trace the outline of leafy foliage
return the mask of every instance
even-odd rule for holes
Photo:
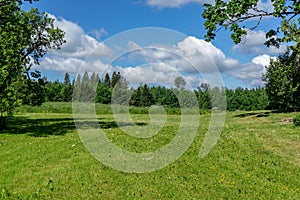
[[[122,105],[127,105],[129,104],[130,96],[130,92],[128,89],[128,81],[118,73],[118,74],[114,76],[113,74],[112,78],[112,82],[111,80],[112,86],[112,102],[110,103]]]
[[[262,110],[268,108],[269,102],[265,88],[244,89],[239,87],[235,89],[221,88],[211,88],[208,84],[202,83],[195,91],[182,88],[167,88],[163,86],[148,86],[146,83],[136,88],[128,88],[128,82],[120,75],[119,81],[116,83],[115,88],[106,84],[111,82],[110,75],[106,73],[104,80],[100,80],[97,74],[89,76],[87,72],[83,74],[84,80],[79,73],[76,79],[70,86],[69,76],[67,72],[63,83],[59,82],[58,80],[51,82],[44,79],[44,86],[42,86],[45,97],[44,101],[49,102],[70,102],[72,99],[81,102],[93,102],[103,104],[111,104],[113,92],[115,92],[115,98],[114,103],[129,105],[139,107],[148,107],[152,105],[159,105],[164,106],[169,109],[174,109],[174,113],[180,113],[180,107],[193,108],[199,105],[199,109],[203,112],[212,109],[212,104],[215,106],[214,109],[226,109],[230,111],[239,110],[244,110],[248,111],[253,110]],[[225,100],[226,95],[227,107],[225,108],[221,106]],[[85,93],[87,91],[91,92],[92,94]],[[74,90],[74,93],[70,92]]]
[[[174,83],[175,87],[179,89],[180,88],[185,88],[186,84],[186,82],[184,78],[180,76],[179,76],[175,78]]]
[[[231,111],[240,110],[244,110],[248,111],[255,110],[262,110],[267,109],[269,105],[268,96],[267,96],[265,88],[262,88],[246,89],[238,87],[234,90],[230,89],[226,89],[227,109],[227,110]]]
[[[210,98],[209,94],[210,88],[209,84],[205,83],[201,83],[200,88],[199,86],[197,91],[195,91],[195,92],[197,96],[198,102],[200,109],[209,109],[213,108],[211,106]]]
[[[23,105],[27,105],[36,106],[34,105],[40,106],[44,101],[45,103],[45,92],[44,88],[45,84],[44,79],[41,78],[41,76],[40,72],[36,71],[35,72],[31,72],[31,76],[32,78],[25,76],[23,81],[22,86],[18,91],[19,91],[19,97]]]
[[[263,78],[266,83],[266,90],[270,103],[271,109],[277,109],[284,112],[292,111],[296,111],[300,110],[300,65],[299,52],[297,51],[292,52],[288,51],[283,54],[279,56],[278,60],[272,60],[270,64],[266,69],[267,71]]]
[[[111,101],[111,97],[112,93],[111,88],[104,83],[103,82],[99,82],[98,86],[96,91],[95,102],[103,104],[109,104]]]
[[[65,33],[53,25],[53,19],[48,17],[47,13],[40,13],[37,8],[33,8],[27,12],[27,11],[22,10],[23,1],[19,0],[0,0],[0,50],[0,75],[1,113],[4,112],[12,113],[14,108],[17,103],[17,91],[19,82],[22,82],[22,74],[26,73],[29,78],[29,71],[33,63],[39,64],[39,59],[45,55],[49,49],[58,49],[65,42],[63,39]],[[32,3],[31,0],[28,2]]]
[[[231,1],[216,0],[214,5],[208,4],[204,5],[206,8],[202,15],[206,20],[204,25],[207,30],[205,37],[208,42],[215,38],[217,32],[222,28],[228,29],[232,32],[231,37],[235,43],[241,43],[241,36],[247,34],[247,30],[252,30],[258,27],[263,17],[271,16],[280,20],[281,20],[280,24],[268,31],[266,35],[267,39],[265,43],[267,46],[274,45],[278,47],[281,42],[299,42],[299,37],[300,33],[299,26],[300,21],[299,17],[300,11],[300,1],[294,0],[271,0],[273,9],[269,10],[265,8],[261,8],[259,5],[258,0],[229,0]],[[257,24],[252,27],[247,26],[244,22],[250,19],[257,19]]]
[[[295,126],[300,126],[300,115],[298,114],[297,116],[293,118],[293,122]]]
[[[144,84],[144,86],[140,86],[136,89],[133,92],[129,104],[130,102],[130,105],[141,107],[148,107],[152,105],[154,103],[152,94],[151,94],[150,90],[147,85],[148,84]]]

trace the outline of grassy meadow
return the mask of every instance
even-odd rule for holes
[[[177,160],[161,170],[148,173],[126,173],[107,167],[93,157],[84,146],[79,137],[74,125],[71,103],[47,103],[39,107],[20,107],[13,118],[9,118],[9,129],[0,133],[0,199],[300,199],[300,128],[295,126],[291,123],[282,122],[282,118],[294,117],[297,113],[275,113],[268,111],[247,112],[242,111],[234,112],[227,112],[225,125],[220,138],[212,151],[202,159],[198,157],[200,148],[209,124],[210,117],[209,113],[201,115],[197,134],[190,148]],[[169,143],[176,134],[180,121],[180,115],[175,115],[176,111],[167,111],[168,115],[165,125],[161,131],[152,138],[142,139],[133,139],[121,131],[114,120],[109,107],[98,104],[99,108],[97,113],[98,121],[109,139],[115,144],[130,151],[136,152],[153,151]],[[132,110],[132,118],[141,123],[141,125],[149,123],[149,117],[143,109]]]

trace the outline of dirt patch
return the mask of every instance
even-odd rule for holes
[[[289,123],[293,123],[293,118],[284,118],[280,120],[282,121],[280,122]]]

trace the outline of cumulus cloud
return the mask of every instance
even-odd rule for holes
[[[99,29],[93,30],[92,29],[91,34],[96,37],[97,40],[101,40],[102,37],[108,35],[108,32],[102,27]]]
[[[117,67],[113,66],[108,70],[110,73],[114,71],[119,71],[126,80],[130,82],[130,86],[135,87],[141,84],[146,83],[152,85],[159,85],[169,87],[174,87],[174,81],[177,76],[181,76],[185,79],[187,84],[187,88],[196,88],[202,81],[203,83],[203,79],[202,77],[195,74],[184,75],[184,76],[173,67],[162,63],[153,63],[145,65],[130,67],[122,68],[124,67]]]
[[[99,60],[91,61],[88,62],[84,60],[76,58],[55,57],[46,57],[40,64],[40,66],[35,66],[35,69],[40,69],[42,68],[48,70],[53,70],[61,73],[65,73],[67,72],[75,75],[78,73],[82,73],[86,71],[90,73],[95,72],[102,72],[106,70],[109,66],[103,63]]]
[[[264,66],[264,67],[269,66],[271,60],[274,59],[272,60],[276,59],[276,57],[272,57],[268,55],[264,54],[262,55],[256,56],[256,57],[252,59],[252,63],[258,64]]]
[[[131,49],[135,49],[135,54],[130,57],[135,57],[139,59],[143,59],[149,63],[163,63],[169,66],[175,67],[177,71],[190,74],[191,73],[203,73],[222,72],[230,70],[237,67],[239,64],[237,60],[226,57],[224,53],[213,45],[203,40],[190,36],[181,41],[176,44],[172,45],[160,45],[156,44],[143,48],[136,44],[132,42],[130,43]]]
[[[154,7],[163,8],[177,8],[190,3],[198,3],[202,4],[207,3],[214,3],[214,0],[147,0],[147,5]]]
[[[190,36],[185,39],[177,45],[178,49],[178,51],[177,52],[189,61],[202,73],[206,73],[213,72],[217,69],[221,72],[229,70],[234,68],[238,66],[238,61],[234,59],[228,58],[225,55],[221,50],[217,48],[213,45],[212,44],[200,39],[193,37]]]
[[[51,50],[43,60],[41,61],[39,66],[34,66],[35,69],[43,69],[52,70],[63,73],[67,72],[76,74],[78,72],[88,71],[89,72],[102,70],[106,65],[97,59],[92,62],[85,62],[86,57],[90,59],[95,58],[104,58],[111,57],[113,53],[112,50],[103,43],[88,35],[85,32],[80,26],[73,22],[67,20],[63,18],[58,18],[53,15],[49,14],[47,15],[54,19],[54,25],[62,29],[65,33],[65,38],[66,42],[62,45],[60,50]],[[104,32],[104,28],[103,30],[100,32]]]
[[[94,38],[86,34],[84,30],[78,25],[73,22],[67,20],[63,18],[58,18],[53,15],[49,14],[48,15],[55,20],[54,23],[55,26],[60,28],[61,29],[65,32],[65,37],[66,43],[61,46],[61,50],[57,51],[51,51],[52,54],[66,57],[79,58],[84,58],[88,56],[95,56],[104,57],[111,56],[112,53],[110,49],[102,43],[97,40]]]
[[[251,85],[252,86],[262,86],[264,83],[261,78],[266,72],[266,67],[270,64],[270,60],[272,59],[276,59],[276,57],[272,57],[268,55],[264,54],[254,57],[250,63],[242,64],[241,64],[239,68],[238,68],[233,71],[228,72],[228,74],[241,80],[246,83]]]
[[[224,53],[213,45],[203,40],[190,36],[175,44],[165,45],[167,44],[154,44],[144,47],[132,41],[128,42],[127,46],[128,48],[128,54],[124,54],[124,57],[118,58],[118,61],[114,65],[122,63],[126,63],[116,70],[121,72],[128,81],[134,83],[161,83],[172,86],[174,79],[179,75],[183,76],[191,86],[195,88],[202,82],[203,78],[209,79],[208,74],[218,74],[238,68],[240,64],[237,60],[226,57]],[[120,59],[123,62],[119,62]]]
[[[267,54],[276,55],[285,51],[286,51],[287,47],[286,45],[283,45],[278,48],[271,46],[268,48],[263,44],[266,40],[266,34],[265,32],[260,30],[261,31],[248,31],[248,34],[243,36],[242,37],[241,43],[238,44],[233,46],[232,50],[235,52],[243,54]]]
[[[212,80],[216,77],[218,72],[228,74],[229,76],[237,78],[241,80],[245,83],[254,87],[263,85],[264,84],[261,78],[266,71],[266,66],[270,65],[270,59],[277,59],[266,54],[262,54],[253,58],[249,63],[241,63],[236,60],[226,57],[222,51],[211,44],[193,37],[187,37],[182,41],[173,46],[163,45],[156,45],[139,50],[136,57],[143,58],[150,64],[146,65],[140,65],[133,67],[121,68],[120,70],[130,82],[145,83],[162,83],[172,85],[176,76],[184,74],[184,77],[190,85],[195,88],[205,79]],[[140,48],[136,43],[135,48]],[[154,48],[154,46],[159,47],[160,48]],[[194,68],[191,63],[195,66]]]
[[[274,10],[274,9],[273,5],[272,0],[262,1],[264,0],[259,0],[257,6],[258,10],[263,10],[267,12],[273,12]]]
[[[54,24],[66,32],[66,37],[67,43],[63,45],[61,50],[51,52],[41,61],[41,65],[34,68],[41,69],[54,70],[61,73],[68,72],[72,74],[83,73],[84,71],[95,72],[102,76],[107,72],[111,74],[114,71],[120,71],[123,76],[132,84],[151,83],[173,86],[174,79],[178,76],[183,76],[189,85],[195,88],[204,80],[209,81],[207,74],[214,76],[213,74],[224,73],[237,78],[253,86],[262,85],[261,77],[265,70],[265,66],[269,64],[270,60],[270,50],[265,53],[258,44],[263,41],[264,32],[260,31],[251,34],[245,38],[244,46],[234,46],[234,51],[247,52],[245,51],[255,52],[260,55],[253,58],[251,62],[242,64],[237,60],[227,57],[222,50],[216,47],[212,44],[192,36],[187,37],[174,44],[155,44],[144,46],[133,41],[128,42],[126,47],[119,48],[127,48],[128,52],[116,62],[109,64],[105,61],[115,53],[109,47],[90,36],[86,34],[82,28],[73,22],[51,16],[56,19]]]
[[[159,63],[155,63],[157,64],[150,64],[141,66],[133,67],[122,68],[123,73],[125,78],[131,83],[143,83],[162,84],[171,86],[172,85],[175,78],[175,77],[179,75],[178,71],[174,70],[172,67],[164,65],[165,64]]]

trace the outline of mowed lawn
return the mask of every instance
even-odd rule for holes
[[[220,139],[209,155],[202,159],[198,157],[200,148],[209,124],[210,114],[201,115],[200,126],[194,141],[188,150],[177,160],[166,167],[157,171],[137,174],[121,172],[104,165],[93,157],[83,145],[76,131],[73,118],[71,113],[18,113],[10,122],[10,129],[0,134],[0,199],[161,199],[300,199],[300,128],[296,127],[291,123],[281,122],[281,119],[295,116],[295,113],[274,113],[266,111],[252,112],[240,112],[227,112],[226,122]],[[169,143],[176,134],[180,123],[180,115],[169,115],[163,129],[152,138],[134,140],[120,130],[110,114],[96,115],[107,136],[118,146],[134,152],[153,151]],[[149,123],[149,117],[144,114],[135,114],[131,116],[143,125]]]

